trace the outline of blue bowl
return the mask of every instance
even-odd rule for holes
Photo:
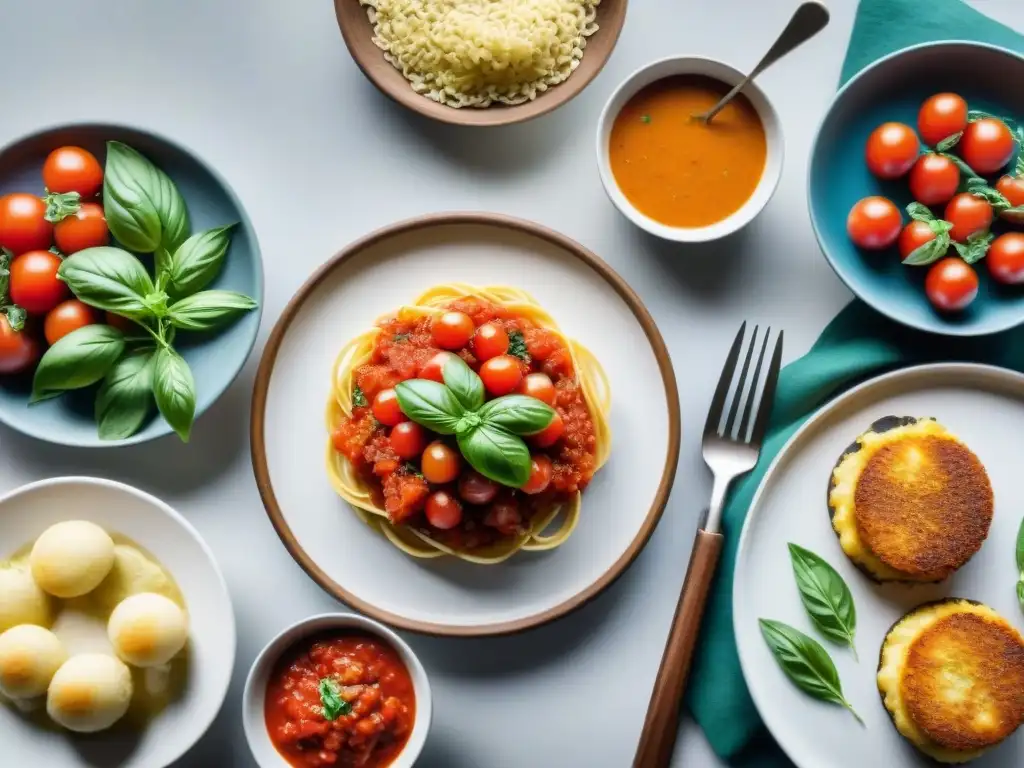
[[[174,344],[193,370],[197,392],[197,418],[225,391],[238,374],[251,351],[258,332],[263,296],[262,264],[255,232],[237,196],[214,170],[188,150],[163,137],[141,130],[115,125],[87,124],[54,127],[37,132],[0,149],[0,195],[18,191],[42,194],[41,168],[49,152],[62,145],[79,145],[93,152],[103,165],[105,158],[105,142],[116,139],[138,150],[169,175],[181,191],[189,210],[193,232],[238,221],[223,270],[210,288],[230,289],[249,295],[261,305],[218,334],[207,335],[181,333]],[[154,409],[154,417],[128,440],[100,440],[93,414],[95,387],[71,392],[60,397],[28,406],[32,375],[0,378],[0,421],[18,431],[44,441],[78,447],[106,447],[138,444],[173,433],[170,427]]]
[[[903,266],[895,248],[875,252],[861,251],[849,239],[845,230],[848,213],[857,200],[870,195],[884,195],[902,208],[912,201],[906,179],[882,182],[870,174],[864,160],[864,147],[871,131],[885,121],[899,121],[916,127],[918,110],[925,99],[938,92],[953,91],[967,99],[970,108],[1023,119],[1024,111],[1024,57],[1004,48],[964,41],[948,41],[913,46],[879,60],[848,82],[838,93],[823,122],[812,150],[808,192],[811,220],[821,248],[833,269],[854,294],[878,311],[907,326],[945,335],[968,336],[991,334],[1024,323],[1024,287],[1004,287],[992,281],[983,262],[976,264],[980,282],[979,297],[962,313],[943,314],[933,309],[925,296],[924,281],[928,268]]]

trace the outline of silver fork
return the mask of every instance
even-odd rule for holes
[[[781,365],[783,334],[779,332],[763,383],[759,386],[771,334],[770,327],[765,332],[749,386],[747,382],[758,341],[758,326],[751,334],[735,389],[732,387],[744,342],[746,323],[743,323],[730,350],[710,407],[702,439],[702,456],[714,475],[710,504],[696,534],[687,573],[651,697],[646,718],[633,764],[635,768],[661,768],[670,764],[678,728],[678,715],[710,587],[722,550],[721,520],[726,496],[732,482],[755,467],[767,427]]]

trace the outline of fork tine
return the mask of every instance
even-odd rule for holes
[[[761,378],[761,373],[771,332],[771,328],[769,325],[765,333],[749,392],[747,396],[741,421],[740,422],[740,430],[738,438],[741,442],[746,442],[747,435],[752,431],[751,416],[753,406],[758,390],[758,384]]]
[[[773,403],[780,370],[783,346],[783,332],[780,331],[774,350],[771,363],[765,383],[761,400],[758,408],[758,412],[750,442],[755,447],[760,448],[767,428]]]
[[[723,435],[728,438],[732,437],[743,396],[744,389],[760,327],[755,324],[735,392],[733,401],[724,430]],[[755,376],[754,383],[756,388],[757,377]],[[738,437],[742,440],[745,432]]]
[[[728,355],[710,407],[703,434],[717,433],[723,412],[726,399],[734,373],[746,327],[745,320],[741,326]]]

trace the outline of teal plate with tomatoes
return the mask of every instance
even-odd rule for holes
[[[18,192],[44,195],[43,166],[50,152],[62,146],[82,147],[92,153],[104,167],[108,141],[122,142],[140,153],[170,178],[185,202],[192,234],[235,223],[221,268],[203,290],[232,291],[252,298],[257,304],[217,331],[176,332],[172,346],[190,369],[194,380],[195,420],[212,405],[234,381],[251,352],[258,332],[263,296],[262,262],[256,235],[243,206],[226,181],[194,153],[168,139],[146,131],[117,125],[84,124],[54,127],[31,134],[0,149],[0,196]],[[142,426],[127,437],[106,440],[99,435],[95,411],[99,384],[68,391],[60,396],[30,404],[34,372],[30,369],[22,373],[0,375],[0,422],[19,432],[51,443],[90,448],[137,444],[172,434],[174,430],[152,403]],[[24,330],[42,341],[42,318],[29,316]],[[152,276],[154,272],[152,255],[138,256]],[[0,343],[0,355],[6,354],[4,344]],[[111,246],[122,245],[112,238]]]
[[[990,277],[985,258],[973,265],[979,278],[978,296],[964,309],[953,313],[935,310],[926,295],[925,280],[929,267],[903,265],[897,247],[867,251],[854,245],[847,232],[847,217],[856,202],[871,195],[885,196],[900,209],[905,225],[911,221],[904,210],[912,200],[907,177],[894,180],[879,180],[868,169],[864,151],[870,133],[881,124],[894,121],[917,128],[919,108],[932,94],[954,92],[966,99],[969,108],[1024,121],[1024,56],[1004,48],[966,41],[946,41],[909,47],[877,61],[854,77],[838,93],[818,131],[811,155],[808,196],[812,226],[827,261],[853,293],[879,312],[907,326],[944,335],[971,336],[995,333],[1024,323],[1024,285],[1004,285]],[[997,220],[991,229],[995,235],[1015,229]],[[937,218],[942,218],[944,205],[932,209]],[[993,184],[1000,174],[985,177]]]

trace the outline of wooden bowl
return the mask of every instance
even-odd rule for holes
[[[369,80],[394,101],[432,119],[451,124],[475,126],[497,126],[523,122],[553,110],[572,99],[588,85],[605,65],[619,37],[625,19],[627,0],[602,0],[597,9],[598,31],[589,38],[578,67],[564,82],[541,93],[533,100],[514,106],[495,104],[485,108],[471,107],[454,108],[444,105],[414,91],[409,81],[384,58],[384,52],[373,43],[373,28],[369,21],[366,8],[357,0],[333,0],[340,30],[353,59]]]

